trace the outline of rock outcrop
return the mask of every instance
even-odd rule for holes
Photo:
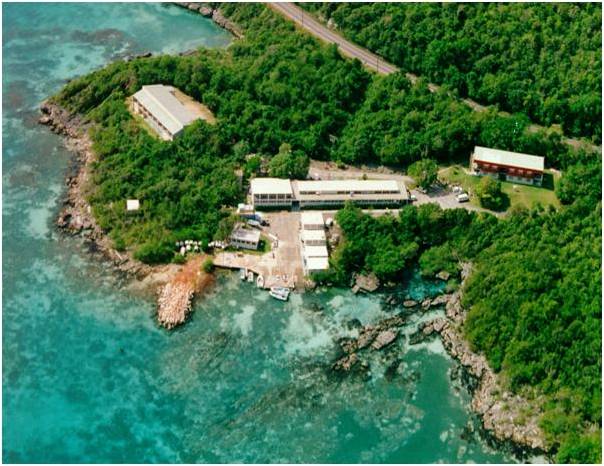
[[[377,335],[371,346],[374,350],[379,350],[392,343],[396,339],[398,335],[398,331],[389,329],[381,332]]]
[[[230,32],[237,38],[241,38],[244,36],[240,27],[235,23],[226,17],[225,17],[220,8],[215,8],[211,3],[189,2],[175,2],[177,5],[199,13],[205,17],[211,18],[216,24]]]
[[[375,274],[372,273],[368,275],[355,274],[354,279],[354,284],[352,288],[353,292],[356,293],[360,291],[363,292],[374,292],[379,288],[380,284],[379,280]]]
[[[191,310],[191,301],[193,297],[194,291],[191,287],[184,283],[169,283],[159,289],[158,300],[158,323],[168,329],[171,329],[185,322],[187,317]]]
[[[463,334],[461,327],[467,315],[461,304],[461,290],[449,296],[446,302],[446,318],[438,318],[426,323],[421,329],[422,335],[414,335],[412,339],[418,342],[434,334],[440,335],[444,347],[453,358],[457,359],[466,372],[477,381],[472,394],[472,409],[481,416],[484,428],[492,433],[498,441],[510,441],[517,445],[537,451],[546,452],[548,448],[542,431],[538,424],[539,414],[531,404],[521,396],[512,394],[503,389],[504,385],[497,374],[490,367],[484,355],[473,352]],[[470,268],[465,266],[461,276],[464,280],[469,276]]]
[[[119,271],[141,278],[149,274],[154,269],[136,260],[129,253],[116,251],[103,231],[96,222],[87,199],[87,194],[90,187],[90,177],[89,168],[95,157],[92,147],[92,143],[87,131],[89,126],[80,116],[72,114],[54,103],[46,101],[41,105],[41,115],[38,122],[49,127],[52,131],[64,137],[65,145],[73,154],[71,166],[65,180],[67,187],[67,193],[62,202],[62,208],[56,220],[56,227],[68,234],[82,236],[89,245],[89,250],[101,253],[105,259],[109,260]]]
[[[374,325],[366,325],[359,328],[359,333],[357,338],[344,338],[339,341],[340,346],[344,354],[332,366],[333,371],[350,371],[353,366],[360,361],[358,354],[360,351],[369,350],[378,351],[393,343],[399,335],[399,327],[405,324],[405,319],[400,314],[381,321]]]

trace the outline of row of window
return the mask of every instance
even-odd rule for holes
[[[264,200],[269,199],[269,200],[282,199],[292,199],[292,195],[290,194],[254,194],[254,199],[260,199]]]
[[[156,127],[155,129],[160,133],[164,133],[171,138],[172,136],[166,127],[156,118],[141,104],[137,101],[135,101],[135,110],[139,112],[144,118],[151,120],[150,123],[154,124]]]
[[[357,194],[360,195],[383,194],[400,194],[400,190],[375,190],[373,191],[299,191],[300,195],[353,195]]]

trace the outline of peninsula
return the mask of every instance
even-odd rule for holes
[[[475,381],[473,405],[495,436],[543,452],[561,462],[596,462],[600,460],[601,412],[601,260],[601,153],[589,144],[567,144],[564,124],[561,130],[539,130],[524,114],[502,114],[493,107],[475,113],[449,88],[434,89],[420,79],[410,82],[402,71],[380,76],[298,29],[279,14],[260,4],[188,4],[184,6],[216,19],[240,37],[227,50],[200,50],[178,56],[160,55],[120,61],[72,81],[43,105],[41,121],[65,136],[76,155],[76,173],[68,178],[69,196],[57,222],[61,228],[84,235],[118,267],[141,278],[170,267],[172,281],[159,292],[166,326],[172,327],[185,320],[194,288],[210,284],[210,271],[217,265],[250,271],[258,286],[278,289],[322,285],[366,284],[369,276],[387,292],[406,279],[408,271],[418,266],[425,277],[437,277],[446,282],[446,296],[435,305],[446,307],[446,317],[426,324],[417,340],[440,334],[448,351],[461,362]],[[376,329],[362,329],[366,344],[377,350],[392,342],[403,320],[394,320]],[[333,366],[345,372],[354,367],[360,343],[345,344],[346,359]],[[522,6],[550,18],[561,14],[559,6]],[[482,5],[438,6],[448,13],[454,6],[463,17]],[[586,124],[568,129],[571,136],[590,135]],[[602,11],[576,5],[578,15],[588,17]],[[421,312],[421,303],[391,303]],[[514,22],[517,7],[501,4]],[[565,39],[565,31],[554,30],[551,35]],[[353,26],[345,23],[346,33],[355,36]],[[301,216],[312,208],[321,214]],[[391,6],[404,14],[406,5]],[[589,72],[600,75],[599,65]]]

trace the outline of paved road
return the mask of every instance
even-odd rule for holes
[[[267,6],[293,21],[316,37],[326,42],[338,45],[340,51],[346,56],[359,59],[365,66],[372,70],[385,75],[397,72],[399,68],[373,53],[347,40],[337,33],[329,29],[318,21],[311,15],[293,3],[278,2],[274,3],[267,3]],[[601,147],[579,139],[563,138],[563,142],[575,148],[583,146],[587,148],[601,152]],[[475,111],[481,112],[486,111],[488,107],[482,105],[470,99],[461,99],[464,103]],[[418,80],[418,76],[411,73],[404,74],[413,84]],[[441,88],[437,85],[429,82],[428,87],[431,92],[435,92]],[[535,132],[544,127],[532,123],[528,131]]]

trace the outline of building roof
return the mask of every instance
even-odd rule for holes
[[[143,86],[134,96],[150,113],[166,127],[171,134],[176,134],[191,122],[199,118],[185,107],[175,96],[173,87],[158,84]]]
[[[251,190],[252,194],[292,194],[292,189],[290,181],[286,179],[272,178],[255,178],[251,180]]]
[[[476,146],[474,150],[474,160],[499,165],[503,165],[539,171],[544,171],[544,157],[489,148],[478,146]]]
[[[324,222],[322,213],[317,211],[305,211],[301,213],[301,221],[302,225],[324,225]]]
[[[260,231],[256,230],[240,228],[235,228],[231,234],[231,239],[235,240],[251,242],[257,243],[260,239]]]
[[[328,251],[326,246],[305,246],[303,250],[303,254],[305,258],[324,257],[328,257]]]
[[[312,257],[306,259],[306,269],[309,270],[325,270],[329,268],[329,263],[327,258],[323,257]]]
[[[129,199],[126,202],[126,207],[128,211],[134,211],[139,209],[140,207],[140,203],[138,199],[133,199],[135,200]]]
[[[403,181],[391,180],[358,180],[351,179],[347,180],[337,180],[297,181],[297,188],[299,192],[305,192],[309,191],[313,193],[319,193],[323,192],[327,193],[348,192],[363,193],[361,192],[390,191],[401,191],[404,186]]]
[[[301,234],[303,242],[304,241],[321,240],[325,241],[326,237],[324,230],[303,230]]]

